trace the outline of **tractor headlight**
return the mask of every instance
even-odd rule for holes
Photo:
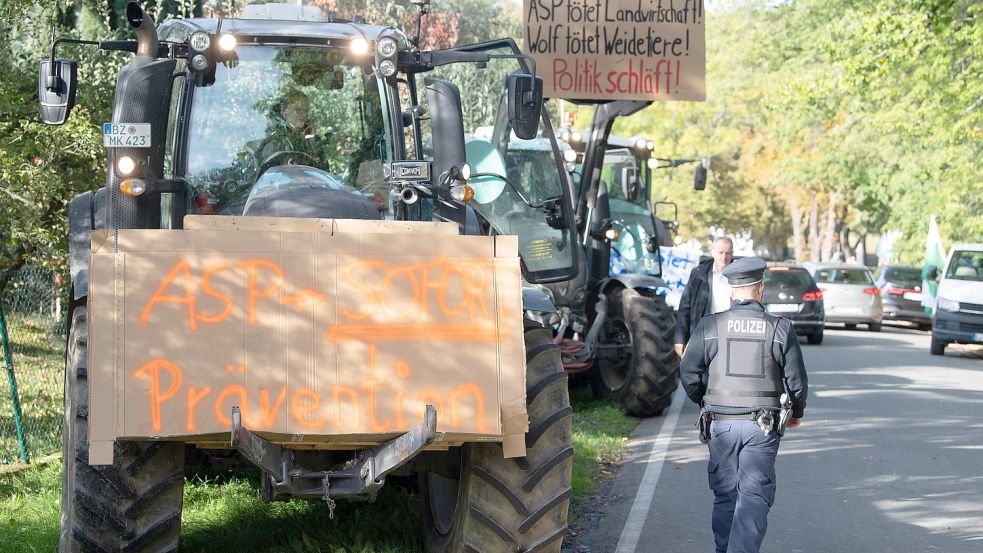
[[[396,40],[391,37],[384,37],[377,42],[376,49],[377,53],[383,57],[388,58],[392,58],[397,54],[398,48]]]
[[[203,54],[196,54],[190,58],[190,64],[193,70],[198,71],[204,71],[208,66],[209,62],[207,57]]]
[[[191,34],[188,40],[189,48],[198,52],[205,52],[210,48],[211,40],[208,34],[202,31],[199,31]]]
[[[379,63],[378,67],[381,74],[386,77],[390,77],[396,74],[397,70],[396,64],[393,60],[389,59],[384,59]]]
[[[576,161],[577,157],[577,153],[573,149],[569,149],[564,151],[563,156],[565,161],[572,163]]]
[[[129,176],[133,173],[136,168],[136,163],[131,157],[127,156],[121,156],[116,163],[116,168],[118,173],[123,176]]]

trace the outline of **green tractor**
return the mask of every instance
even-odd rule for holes
[[[571,413],[562,358],[549,329],[528,317],[547,318],[554,308],[541,287],[570,280],[578,271],[578,240],[562,158],[543,105],[541,84],[511,38],[432,52],[417,48],[418,39],[392,27],[325,18],[318,10],[287,4],[250,5],[235,19],[175,19],[158,26],[135,1],[125,9],[136,40],[97,42],[97,48],[134,54],[118,74],[112,120],[103,127],[108,154],[105,187],[73,197],[69,207],[72,296],[65,384],[64,460],[60,551],[177,551],[180,532],[186,451],[215,447],[214,436],[115,441],[112,465],[89,464],[89,344],[90,237],[95,230],[154,229],[181,231],[186,215],[289,217],[453,222],[462,234],[518,234],[522,273],[528,422],[524,457],[504,458],[502,445],[491,439],[429,449],[438,414],[428,413],[422,426],[388,441],[349,450],[294,448],[289,440],[267,440],[234,426],[230,445],[262,470],[263,499],[317,498],[334,507],[334,499],[373,500],[388,475],[413,478],[418,484],[422,541],[427,551],[560,551],[571,493],[572,449]],[[77,62],[56,57],[56,48],[81,41],[58,39],[38,72],[41,113],[46,124],[64,124],[75,101]],[[470,146],[499,161],[519,156],[531,141],[547,153],[521,169],[488,163],[474,176],[466,161],[465,129],[491,127],[488,137]],[[660,315],[634,289],[621,287],[622,305],[645,316]],[[608,298],[620,293],[604,288]]]
[[[629,414],[642,417],[659,415],[670,403],[678,382],[678,358],[673,350],[674,313],[666,301],[667,287],[662,280],[659,247],[672,244],[672,234],[677,227],[674,203],[651,204],[651,170],[662,167],[651,155],[654,146],[649,141],[609,136],[615,118],[628,116],[648,106],[650,102],[616,101],[596,105],[592,125],[585,140],[567,133],[575,153],[567,155],[570,171],[583,267],[575,280],[566,283],[545,285],[559,309],[554,321],[555,339],[564,353],[564,366],[569,374],[586,373],[595,395],[619,402]],[[674,212],[668,219],[656,218],[653,211],[664,204]],[[706,176],[699,166],[695,185],[700,189]]]

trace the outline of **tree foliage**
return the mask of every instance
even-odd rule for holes
[[[937,214],[943,237],[952,241],[983,241],[983,92],[983,5],[972,0],[883,0],[859,3],[846,0],[750,0],[715,4],[707,22],[707,103],[701,104],[662,103],[616,125],[617,133],[646,135],[656,140],[658,157],[712,156],[713,177],[706,193],[691,191],[689,175],[680,170],[657,179],[656,196],[679,201],[683,232],[702,239],[709,225],[721,226],[733,232],[750,231],[757,242],[777,254],[789,243],[799,258],[828,258],[837,248],[852,256],[861,237],[899,230],[903,235],[896,249],[903,261],[916,262],[923,248],[930,214]]]

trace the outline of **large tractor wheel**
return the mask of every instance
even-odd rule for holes
[[[172,552],[177,550],[180,529],[184,478],[184,445],[179,443],[155,442],[120,442],[115,445],[115,464],[111,466],[89,466],[88,461],[88,441],[87,324],[86,305],[73,307],[68,340],[65,380],[65,413],[63,435],[63,478],[61,512],[61,529],[59,549],[61,553],[92,552]]]
[[[623,289],[608,295],[607,317],[600,341],[598,359],[592,372],[592,385],[595,395],[619,402],[631,416],[644,417],[659,415],[671,403],[672,395],[679,382],[679,359],[674,350],[674,316],[671,308],[662,297],[646,297],[631,289]]]
[[[527,397],[529,431],[526,435],[526,457],[511,459],[504,458],[501,445],[496,443],[471,443],[449,452],[449,461],[444,471],[420,473],[421,525],[425,551],[446,553],[469,552],[559,552],[565,532],[571,488],[572,464],[572,424],[567,382],[558,347],[552,343],[550,331],[527,320],[525,330]]]

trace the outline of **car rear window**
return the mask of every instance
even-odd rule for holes
[[[905,283],[921,283],[921,272],[919,269],[908,267],[888,267],[886,270],[885,277],[887,281]]]
[[[845,268],[823,268],[816,271],[815,278],[816,282],[821,283],[846,284],[874,284],[867,270],[863,269]]]
[[[813,280],[806,270],[802,269],[791,269],[787,270],[770,270],[765,272],[764,279],[766,286],[808,287],[814,285]]]

